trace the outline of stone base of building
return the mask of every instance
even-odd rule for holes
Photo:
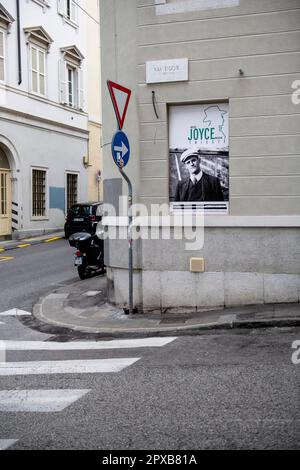
[[[148,271],[134,270],[134,305],[143,311],[163,311],[167,310],[182,311],[198,311],[216,308],[258,304],[287,303],[295,303],[300,301],[300,274],[279,274],[244,272],[216,272],[194,273],[179,271]],[[128,269],[108,268],[107,272],[109,301],[119,306],[125,306],[128,302]]]

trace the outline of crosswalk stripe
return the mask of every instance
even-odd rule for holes
[[[33,314],[30,312],[25,311],[16,308],[6,311],[0,313],[0,316],[23,316],[25,315],[30,316]]]
[[[95,373],[110,373],[119,372],[140,360],[140,356],[133,358],[122,358],[93,360],[78,360],[56,361],[21,362],[4,362],[0,363],[0,376],[30,375],[59,374]]]
[[[0,450],[5,450],[12,446],[13,445],[19,440],[16,439],[0,439]]]
[[[157,338],[153,338],[121,340],[104,341],[94,342],[76,342],[65,343],[53,342],[31,341],[2,341],[4,349],[14,351],[22,351],[26,350],[36,351],[40,350],[45,351],[51,351],[58,350],[62,351],[81,350],[98,350],[123,349],[153,347],[162,347],[170,343],[176,339],[175,337],[162,338],[158,337]]]
[[[0,412],[58,412],[63,410],[85,395],[91,390],[88,389],[81,390],[8,390],[0,391]]]

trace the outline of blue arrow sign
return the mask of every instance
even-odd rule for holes
[[[129,160],[130,156],[130,147],[128,139],[125,133],[121,131],[118,131],[114,136],[112,142],[112,155],[116,164],[119,168],[122,168],[126,166]]]

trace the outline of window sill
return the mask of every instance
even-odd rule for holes
[[[78,29],[79,28],[79,24],[73,21],[65,15],[63,14],[61,14],[62,17],[64,22],[68,24],[74,28],[74,29]]]
[[[43,8],[47,7],[50,8],[50,5],[47,0],[33,0],[34,2]]]
[[[73,108],[69,107],[65,104],[60,101],[51,99],[47,97],[35,94],[28,91],[22,90],[13,86],[9,85],[8,82],[3,82],[5,83],[0,82],[0,103],[2,98],[1,94],[5,92],[14,93],[20,95],[29,99],[35,100],[41,103],[53,106],[70,113],[72,112],[76,114],[83,115],[87,116],[88,115],[86,111]],[[6,107],[3,100],[1,106]]]
[[[76,106],[73,106],[66,103],[61,103],[62,105],[63,106],[69,109],[69,110],[73,110],[75,111],[84,113],[85,111],[83,109]]]
[[[45,216],[32,216],[30,220],[33,221],[48,221],[50,220],[49,217]]]
[[[35,97],[46,99],[47,99],[47,96],[39,93],[33,92],[35,91],[32,91],[28,92],[30,96]]]

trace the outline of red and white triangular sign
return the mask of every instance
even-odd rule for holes
[[[111,81],[107,81],[107,83],[113,104],[115,111],[120,131],[123,127],[124,123],[129,103],[131,94],[131,90]]]

